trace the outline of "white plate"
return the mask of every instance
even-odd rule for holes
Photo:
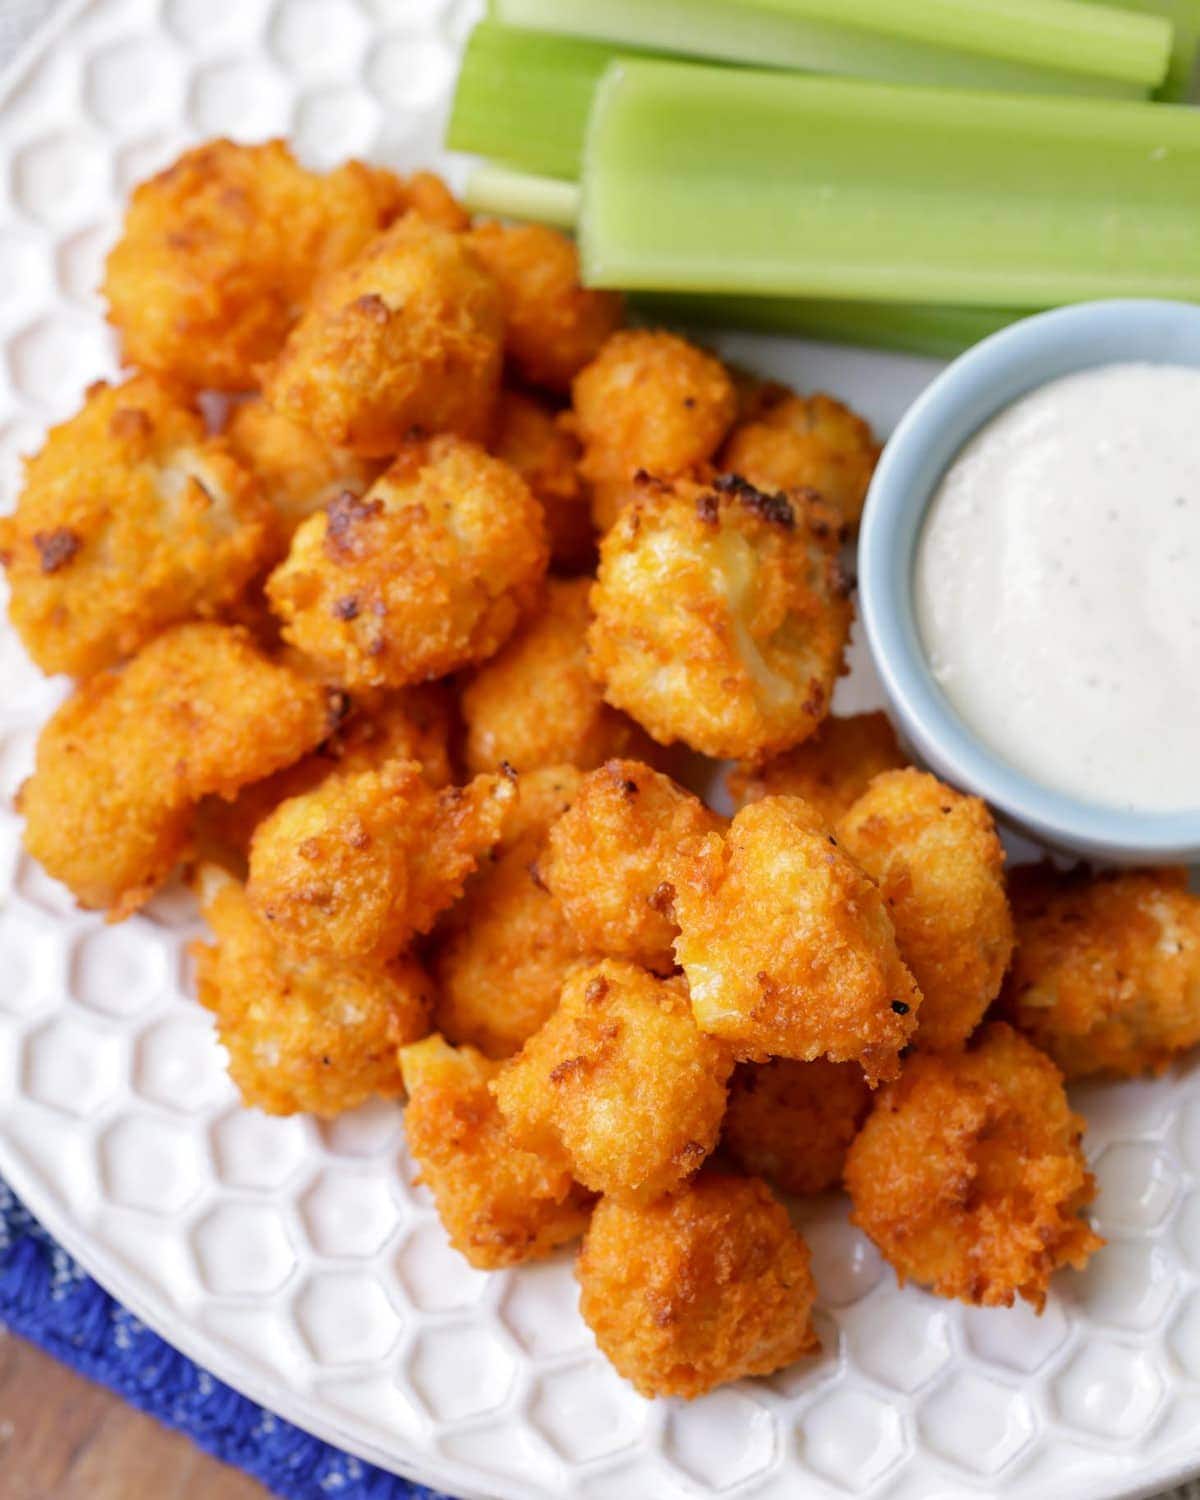
[[[742,1383],[695,1403],[644,1403],[609,1370],[577,1315],[569,1257],[515,1273],[482,1276],[450,1252],[427,1197],[411,1187],[399,1109],[373,1106],[323,1128],[306,1119],[272,1120],[238,1107],[207,1017],[191,998],[185,950],[195,916],[183,892],[165,892],[144,915],[116,928],[83,914],[23,856],[7,798],[28,768],[35,728],[58,697],[0,632],[0,1168],[50,1230],[124,1303],[203,1365],[300,1425],[386,1467],[466,1496],[665,1500],[678,1496],[807,1497],[868,1494],[918,1500],[972,1494],[1097,1500],[1159,1489],[1200,1465],[1200,1073],[1185,1065],[1159,1081],[1088,1090],[1089,1147],[1101,1180],[1100,1227],[1113,1241],[1086,1275],[1061,1277],[1045,1314],[970,1311],[896,1286],[870,1245],[848,1227],[840,1199],[807,1211],[822,1299],[823,1356],[764,1381]],[[17,460],[112,362],[94,285],[127,188],[196,136],[290,134],[317,165],[360,152],[398,163],[434,162],[457,47],[475,6],[430,0],[95,0],[70,8],[51,40],[20,62],[0,100],[0,438],[10,504]],[[827,350],[790,341],[728,340],[728,351],[803,385],[830,386],[887,428],[936,367],[926,362]],[[871,677],[860,669],[846,687],[848,705],[872,701]]]

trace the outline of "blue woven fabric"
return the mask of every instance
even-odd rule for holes
[[[42,1229],[4,1183],[0,1181],[0,1323],[88,1377],[107,1386],[135,1406],[180,1431],[213,1455],[244,1470],[274,1493],[289,1500],[444,1500],[427,1490],[367,1465],[290,1425],[216,1380],[149,1330],[97,1285]]]

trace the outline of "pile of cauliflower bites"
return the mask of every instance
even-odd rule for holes
[[[809,1251],[779,1198],[847,1186],[858,1223],[904,1278],[976,1304],[1042,1303],[1055,1268],[1083,1265],[1100,1243],[1083,1215],[1094,1193],[1063,1079],[1154,1070],[1200,1038],[1200,905],[1177,870],[1097,877],[1028,868],[1010,879],[988,808],[908,765],[883,715],[830,716],[853,609],[838,553],[855,528],[878,449],[866,423],[835,401],[748,378],[670,332],[622,328],[619,298],[581,287],[573,244],[550,229],[472,222],[440,181],[351,163],[321,176],[299,166],[284,145],[213,141],[138,188],[104,287],[128,375],[97,386],[29,463],[17,512],[0,522],[12,620],[33,659],[76,685],[44,730],[20,802],[28,850],[87,907],[127,917],[181,865],[198,888],[213,940],[199,949],[199,982],[245,1102],[273,1113],[338,1114],[373,1096],[407,1096],[407,1138],[453,1243],[475,1267],[510,1267],[578,1239],[582,1312],[613,1365],[644,1394],[694,1396],[741,1376],[767,1373],[816,1349]],[[730,821],[679,783],[704,784],[702,756],[732,761]]]

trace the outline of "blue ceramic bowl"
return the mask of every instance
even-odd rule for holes
[[[868,496],[859,545],[860,602],[868,641],[898,724],[918,755],[946,781],[982,796],[1006,821],[1040,842],[1091,858],[1126,864],[1200,860],[1200,767],[1197,767],[1197,805],[1175,812],[1136,813],[1092,804],[1043,786],[998,757],[959,717],[932,677],[917,631],[912,588],[915,553],[926,508],[943,474],[965,443],[984,423],[1032,388],[1082,369],[1115,362],[1142,361],[1200,366],[1200,307],[1170,302],[1127,300],[1081,304],[1034,316],[988,338],[947,367],[908,411],[885,448]]]

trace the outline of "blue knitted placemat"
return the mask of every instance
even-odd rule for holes
[[[240,1468],[285,1500],[444,1500],[421,1487],[384,1472],[310,1436],[242,1396],[201,1369],[133,1317],[88,1276],[50,1237],[0,1180],[0,1324],[41,1347],[63,1363],[113,1390],[136,1407],[189,1437],[204,1450]]]

